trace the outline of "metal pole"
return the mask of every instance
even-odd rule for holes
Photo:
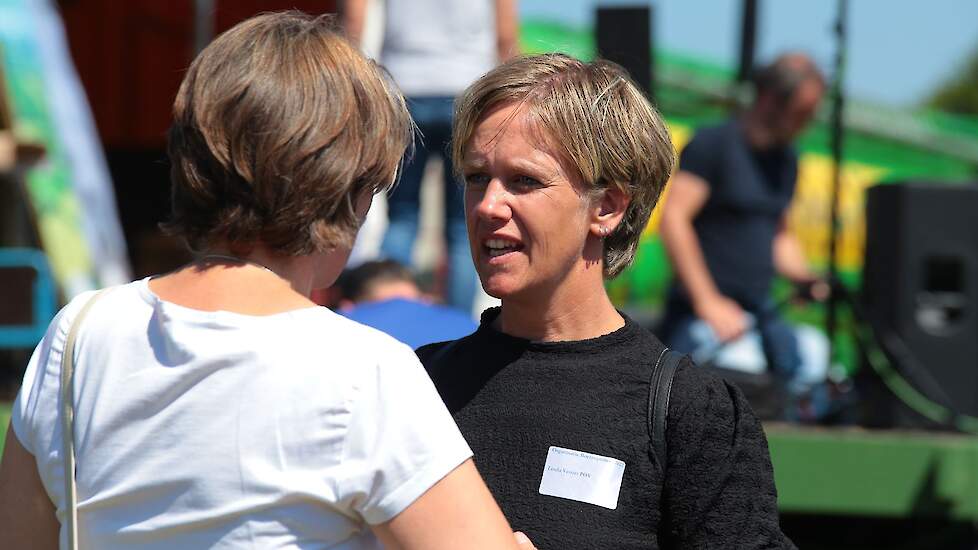
[[[754,64],[754,56],[756,44],[757,16],[758,0],[744,0],[743,3],[739,67],[737,77],[737,83],[746,82],[752,75]]]
[[[837,42],[834,77],[832,87],[832,104],[830,138],[831,151],[834,162],[830,210],[828,272],[829,283],[834,286],[838,283],[837,254],[839,223],[839,201],[841,186],[844,129],[843,124],[844,104],[843,81],[846,53],[846,40],[847,0],[838,0],[838,10],[835,31]],[[837,325],[837,311],[840,297],[838,292],[831,292],[827,305],[826,332],[830,346],[829,361],[831,366],[836,350],[834,341]]]
[[[216,0],[194,0],[194,55],[199,54],[209,43],[213,39],[215,16],[215,8]]]

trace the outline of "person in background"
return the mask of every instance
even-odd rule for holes
[[[691,328],[698,319],[705,321],[719,342],[732,342],[751,328],[758,330],[768,367],[783,386],[791,389],[802,362],[794,331],[781,317],[770,295],[771,281],[777,272],[821,299],[829,290],[809,269],[798,241],[788,228],[786,212],[794,193],[798,170],[798,155],[792,144],[811,122],[825,90],[824,78],[812,61],[803,54],[788,52],[756,72],[754,102],[744,114],[717,126],[700,129],[682,152],[665,204],[659,230],[677,276],[668,297],[660,334],[667,345],[689,354],[699,347]]]
[[[459,338],[473,332],[477,326],[469,314],[450,307],[432,303],[422,294],[410,270],[393,260],[378,260],[364,263],[343,273],[336,283],[340,290],[340,303],[338,312],[345,317],[385,332],[414,349],[423,345],[435,342]]]
[[[501,300],[501,307],[487,310],[476,333],[461,339],[422,347],[417,351],[472,449],[476,463],[505,514],[543,548],[686,549],[724,548],[753,549],[794,548],[780,529],[772,468],[763,429],[738,389],[684,358],[675,373],[667,406],[664,463],[652,451],[648,421],[651,373],[666,350],[655,336],[615,309],[603,284],[631,264],[640,238],[676,160],[664,121],[621,67],[606,61],[582,62],[559,53],[513,59],[480,78],[460,97],[453,132],[453,159],[465,182],[465,204],[471,250],[484,290]]]
[[[100,295],[80,328],[75,352],[74,415],[79,548],[246,548],[401,548],[408,549],[517,548],[517,542],[470,460],[471,452],[411,350],[392,338],[348,320],[309,301],[311,289],[330,285],[341,271],[373,194],[388,188],[411,137],[411,124],[402,97],[390,88],[381,72],[335,31],[329,19],[289,12],[260,15],[237,25],[209,44],[190,66],[177,95],[169,138],[173,216],[167,227],[199,254],[197,260],[172,272],[127,284]],[[55,318],[31,359],[14,406],[0,470],[0,548],[65,548],[68,536],[63,524],[67,508],[59,385],[67,332],[92,294],[73,299]]]
[[[388,198],[388,228],[381,246],[381,255],[409,266],[413,265],[413,250],[419,227],[421,181],[430,155],[439,155],[443,158],[444,228],[448,272],[445,299],[447,304],[465,311],[471,311],[476,288],[476,278],[468,248],[463,208],[462,186],[454,177],[446,152],[450,139],[454,99],[465,87],[501,61],[517,54],[517,0],[385,0],[383,41],[380,60],[407,97],[408,107],[421,135],[413,156],[406,159],[401,180]],[[343,10],[347,32],[355,43],[360,40],[366,21],[368,0],[346,0]]]

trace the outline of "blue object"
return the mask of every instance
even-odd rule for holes
[[[801,388],[801,384],[793,384],[803,373],[802,369],[803,359],[800,352],[795,330],[781,317],[773,300],[768,299],[760,307],[744,311],[751,316],[753,324],[750,328],[751,337],[758,337],[761,350],[768,369],[778,378],[788,383],[790,387]],[[666,345],[683,353],[691,353],[700,360],[707,356],[714,356],[713,360],[722,359],[720,352],[722,347],[709,327],[699,319],[688,305],[683,302],[670,301],[667,305],[667,312],[659,333]],[[726,366],[717,360],[717,366],[722,367]]]
[[[461,338],[475,331],[477,324],[472,318],[462,311],[449,307],[401,298],[396,298],[390,300],[362,303],[348,310],[338,312],[343,316],[386,333],[415,349],[423,345]]]
[[[421,183],[429,154],[442,155],[443,162],[445,222],[444,233],[448,258],[448,280],[446,301],[453,306],[467,311],[471,310],[476,290],[477,277],[471,256],[465,221],[463,187],[454,177],[448,148],[450,143],[453,106],[453,97],[408,97],[409,110],[422,135],[416,140],[414,156],[406,160],[400,181],[388,198],[388,210],[389,224],[381,249],[382,256],[395,260],[404,265],[412,265],[412,252],[419,228],[420,197]]]
[[[0,326],[0,348],[32,348],[41,340],[49,323],[56,313],[56,290],[46,255],[38,249],[24,248],[0,248],[0,269],[9,268],[30,268],[36,272],[32,287],[32,324]],[[10,292],[10,289],[4,289],[0,292]]]

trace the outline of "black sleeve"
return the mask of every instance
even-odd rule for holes
[[[721,147],[718,138],[717,132],[713,128],[704,130],[698,131],[680,153],[679,162],[679,169],[697,175],[705,181],[712,187],[717,184],[716,169]]]
[[[663,527],[660,531],[667,548],[699,549],[712,548],[763,549],[795,549],[794,545],[781,531],[777,507],[777,496],[766,438],[759,422],[738,388],[691,364],[687,358],[676,373],[667,424],[668,461],[663,494]]]

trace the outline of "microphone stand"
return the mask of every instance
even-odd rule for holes
[[[839,0],[835,30],[837,41],[834,76],[832,88],[832,105],[830,129],[830,144],[833,160],[833,175],[830,199],[829,251],[828,260],[828,282],[834,287],[839,284],[837,260],[839,221],[839,202],[842,174],[844,129],[843,124],[844,102],[843,79],[845,68],[848,0]],[[835,336],[837,330],[839,299],[838,292],[831,292],[828,298],[825,330],[829,342],[828,367],[831,368],[836,352]]]

